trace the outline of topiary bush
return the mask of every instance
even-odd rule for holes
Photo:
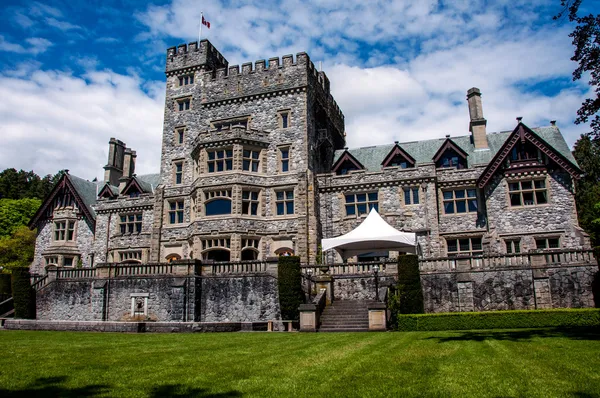
[[[299,305],[304,303],[304,295],[301,283],[302,283],[300,265],[300,258],[297,256],[280,256],[278,262],[278,286],[281,315],[283,320],[299,320]]]
[[[35,302],[36,294],[30,283],[30,276],[29,269],[24,267],[16,267],[12,269],[12,276],[11,281],[14,304],[15,312],[15,318],[30,319],[35,319],[36,315],[35,308]]]
[[[551,327],[600,327],[600,309],[553,309],[549,310],[523,310],[455,313],[397,315],[397,331],[432,331],[455,330],[500,329],[534,328]]]
[[[418,258],[416,255],[406,255],[398,257],[398,282],[397,289],[398,299],[397,310],[399,314],[419,314],[424,313],[424,302],[420,277]]]

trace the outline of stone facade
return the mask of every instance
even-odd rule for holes
[[[159,175],[135,175],[136,152],[117,139],[110,139],[104,182],[91,182],[69,175],[67,170],[30,225],[39,228],[32,273],[43,275],[49,265],[72,269],[127,267],[197,260],[203,263],[263,261],[279,255],[296,254],[306,266],[316,264],[320,240],[345,234],[358,226],[373,206],[395,228],[416,234],[427,312],[591,306],[590,284],[595,267],[589,262],[566,262],[557,251],[589,250],[589,239],[578,226],[574,197],[574,182],[580,171],[556,125],[531,129],[519,121],[514,131],[487,134],[480,89],[468,90],[471,135],[353,149],[345,148],[344,117],[331,94],[327,75],[317,70],[305,52],[232,67],[212,44],[205,40],[167,49],[165,114]],[[164,321],[249,322],[279,318],[279,306],[275,274],[248,273],[215,277],[186,273],[184,277],[152,275],[101,280],[55,281],[39,295],[38,313],[42,319],[66,319],[78,321],[119,321],[131,319],[133,306],[140,307],[145,319]],[[332,278],[333,299],[374,299],[372,276],[343,274]],[[324,256],[325,263],[356,262],[366,258],[343,259],[331,251]],[[498,269],[485,259],[497,256],[518,267]],[[367,254],[365,258],[396,257],[397,252]],[[384,287],[395,282],[392,272],[381,279]],[[547,257],[541,269],[537,254]]]

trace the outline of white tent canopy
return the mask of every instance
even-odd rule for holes
[[[411,253],[416,253],[416,235],[413,233],[406,233],[397,230],[381,218],[377,211],[373,208],[367,217],[360,225],[350,232],[344,235],[334,238],[322,239],[322,252],[334,249],[345,259],[363,253],[377,251],[397,251]]]

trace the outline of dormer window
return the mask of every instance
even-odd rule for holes
[[[405,151],[396,143],[394,147],[386,157],[382,163],[382,167],[399,167],[403,169],[408,168],[413,168],[415,165],[415,160]]]
[[[365,170],[364,166],[347,150],[338,158],[338,160],[334,164],[332,168],[332,172],[336,173],[338,175],[347,175],[350,171],[359,170]]]
[[[449,168],[454,167],[458,169],[462,169],[467,167],[466,163],[466,159],[462,157],[458,154],[452,150],[448,150],[440,159],[436,165],[436,167],[441,168]]]

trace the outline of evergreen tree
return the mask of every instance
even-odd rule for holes
[[[600,222],[596,221],[600,216],[600,141],[593,140],[587,135],[582,135],[580,139],[575,143],[573,154],[579,165],[584,173],[581,179],[576,182],[576,199],[579,222],[580,226],[590,234],[593,246],[600,246]]]
[[[600,115],[598,115],[600,108],[600,14],[591,14],[580,16],[579,13],[584,7],[581,7],[583,0],[561,0],[562,11],[553,18],[556,20],[568,16],[569,21],[577,23],[575,29],[569,36],[573,38],[572,42],[575,47],[575,51],[571,60],[577,62],[578,66],[573,73],[573,80],[578,80],[585,76],[590,76],[588,83],[593,89],[595,95],[591,98],[586,99],[577,112],[578,116],[575,122],[576,124],[585,123],[590,119],[591,134],[595,140],[600,140]]]

